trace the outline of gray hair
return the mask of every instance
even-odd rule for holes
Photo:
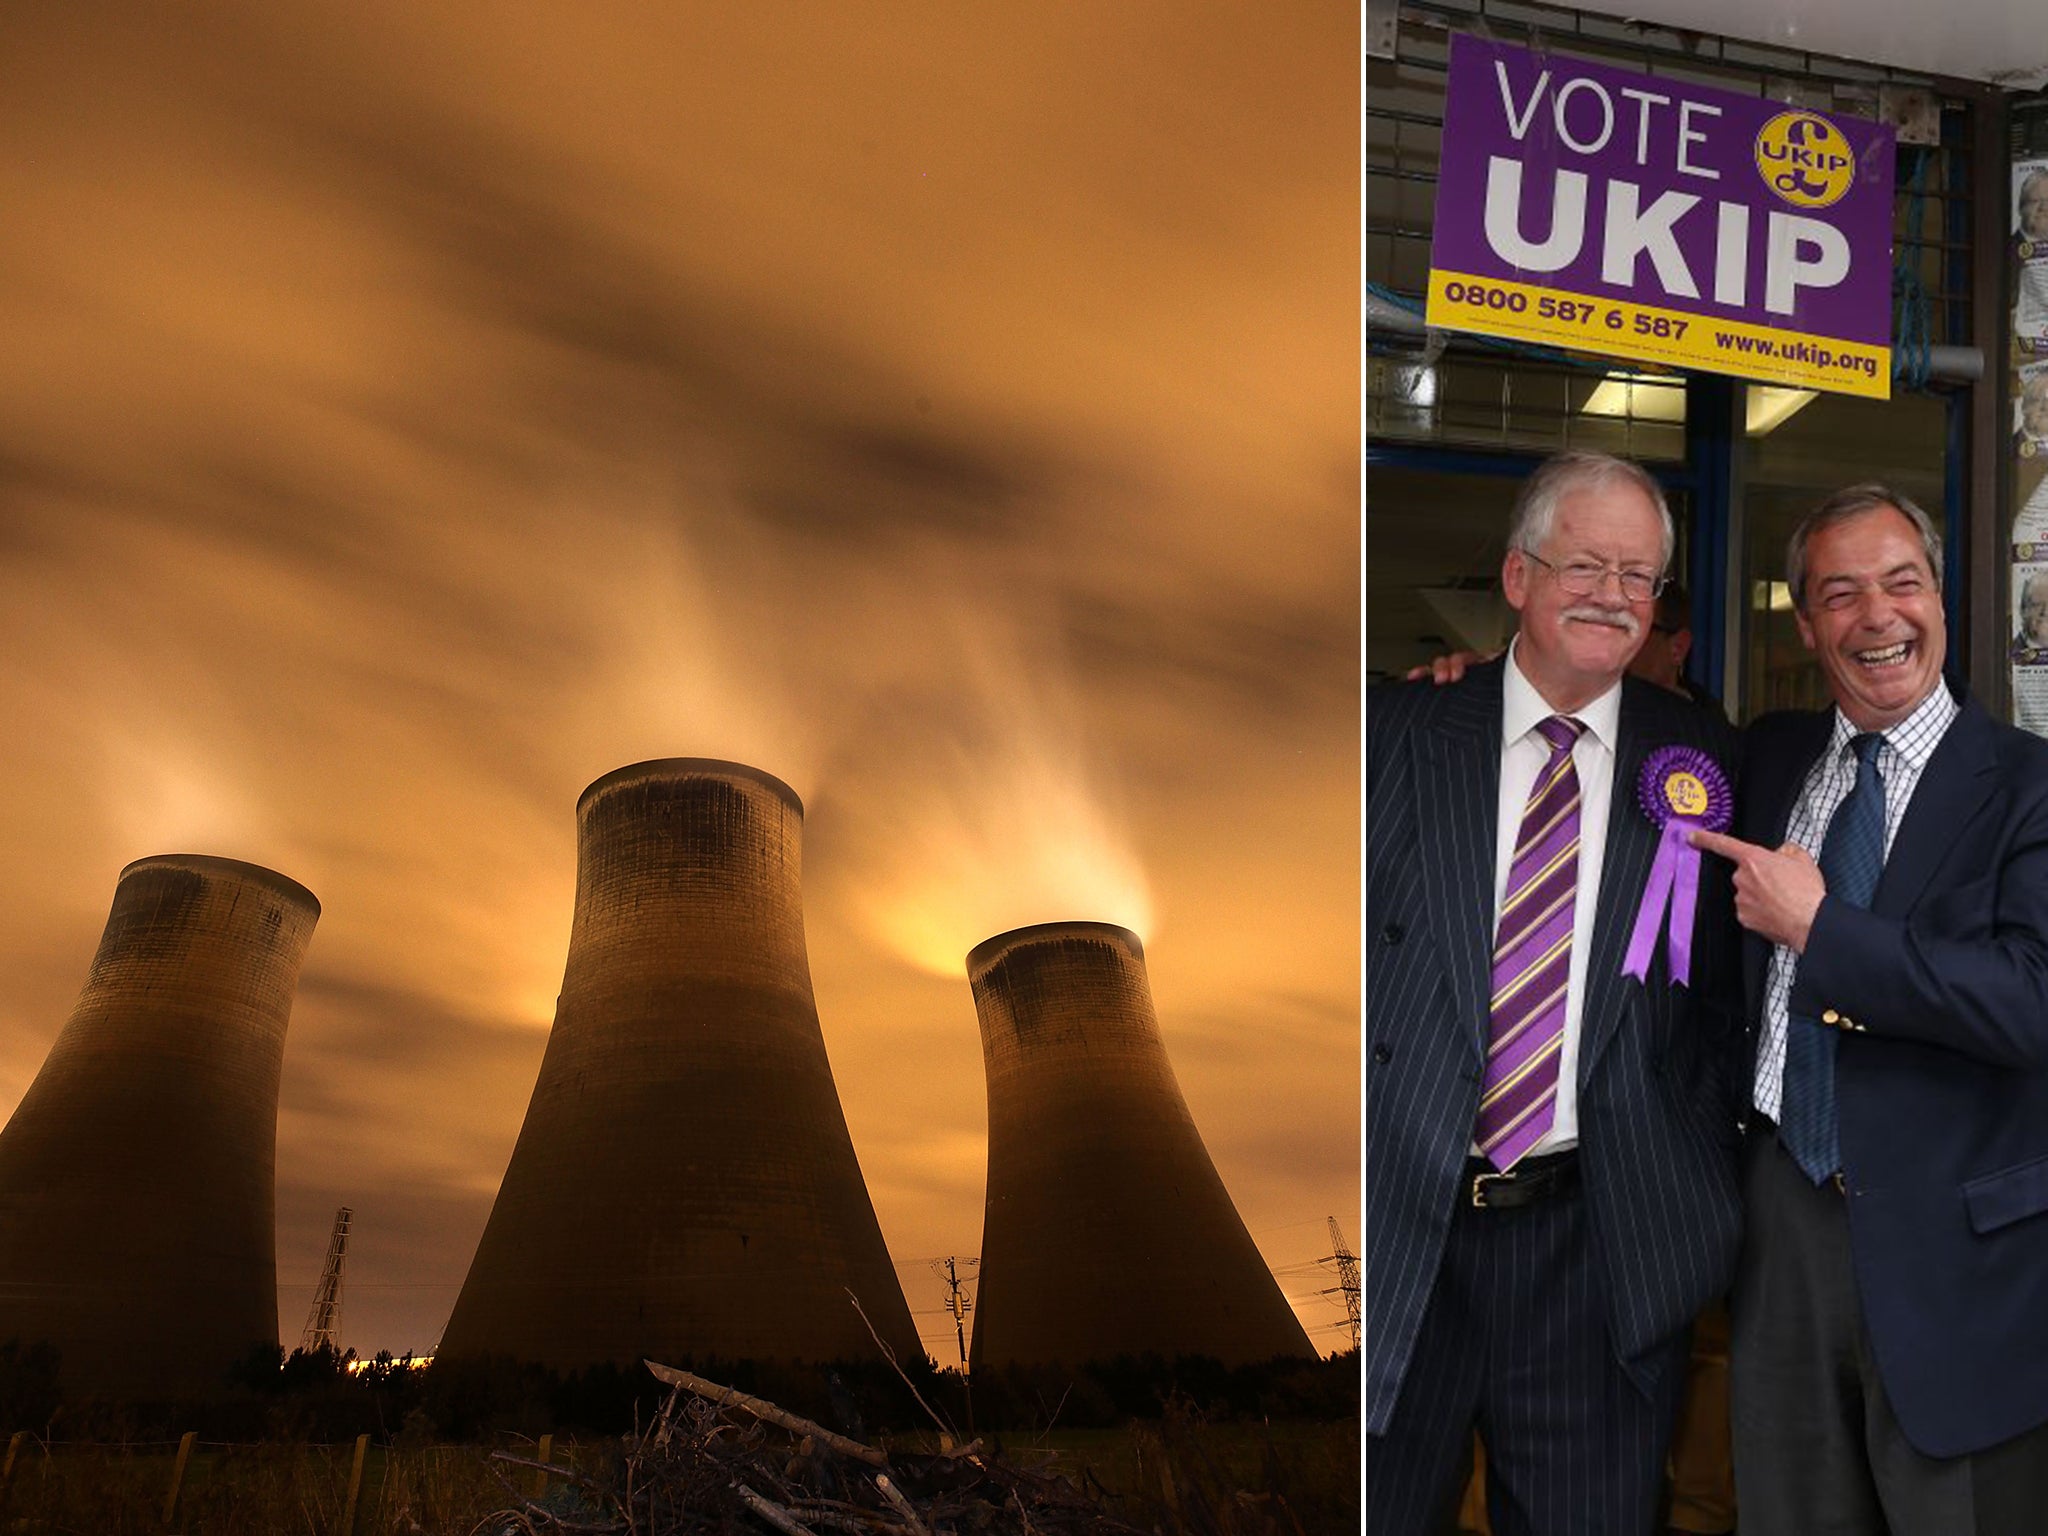
[[[1794,609],[1805,610],[1806,551],[1812,538],[1824,529],[1875,511],[1894,510],[1906,518],[1917,530],[1935,586],[1939,589],[1943,576],[1943,541],[1926,513],[1907,496],[1881,484],[1871,482],[1848,487],[1829,496],[1795,527],[1787,544],[1786,576]]]
[[[1594,490],[1618,480],[1641,491],[1656,510],[1661,524],[1660,573],[1669,568],[1675,548],[1675,528],[1662,490],[1653,476],[1633,461],[1595,452],[1572,450],[1549,457],[1523,484],[1514,503],[1507,539],[1508,548],[1538,555],[1550,536],[1557,508],[1566,495],[1582,490]]]

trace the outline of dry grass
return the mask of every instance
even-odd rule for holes
[[[0,1530],[11,1536],[162,1536],[167,1531],[223,1536],[340,1536],[354,1445],[263,1444],[198,1447],[186,1469],[172,1521],[166,1526],[162,1515],[175,1468],[175,1446],[44,1446],[25,1445],[6,1489],[0,1492]],[[486,1512],[504,1503],[504,1489],[490,1473],[485,1449],[457,1446],[370,1447],[352,1536],[467,1536]]]
[[[1005,1449],[1018,1460],[1032,1460],[1085,1486],[1101,1490],[1128,1523],[1169,1536],[1318,1536],[1361,1529],[1361,1442],[1358,1422],[1208,1423],[1181,1408],[1160,1419],[1115,1429],[1059,1431]]]
[[[995,1476],[1026,1488],[1063,1482],[1099,1511],[1100,1530],[1126,1526],[1167,1536],[1317,1536],[1360,1529],[1357,1425],[1208,1423],[1181,1409],[1156,1422],[1013,1439],[987,1458]],[[0,1499],[0,1536],[163,1536],[168,1531],[221,1536],[342,1536],[341,1522],[354,1446],[289,1444],[199,1447],[187,1471],[175,1520],[167,1527],[160,1519],[175,1460],[175,1446],[43,1446],[28,1442]],[[602,1491],[619,1487],[633,1447],[606,1438],[556,1448],[553,1458],[590,1480],[582,1487],[554,1476],[546,1500],[530,1505],[538,1474],[492,1456],[532,1457],[530,1442],[493,1447],[431,1445],[401,1435],[395,1445],[369,1449],[352,1536],[517,1536],[549,1530],[547,1512],[570,1523],[610,1524]],[[960,1506],[939,1528],[961,1531],[1023,1529],[1005,1517]],[[721,1530],[770,1532],[770,1525],[720,1509]],[[780,1468],[792,1450],[771,1430],[760,1449]],[[916,1460],[895,1451],[914,1489]],[[665,1469],[672,1478],[687,1473],[680,1463]]]

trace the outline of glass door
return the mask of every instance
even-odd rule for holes
[[[1730,715],[1742,721],[1775,709],[1822,707],[1830,701],[1825,682],[1798,635],[1784,571],[1786,543],[1798,520],[1835,490],[1876,480],[1915,500],[1945,534],[1946,401],[1938,396],[1904,393],[1887,402],[1751,385],[1742,390],[1744,429],[1737,480],[1742,536],[1730,546],[1739,566],[1734,576],[1743,598],[1738,657],[1730,669],[1739,679],[1739,706]]]

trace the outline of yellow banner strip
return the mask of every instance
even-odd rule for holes
[[[1601,297],[1581,295],[1535,285],[1438,270],[1431,273],[1426,317],[1428,325],[1538,343],[1560,348],[1718,372],[1783,385],[1885,399],[1891,394],[1890,349]]]

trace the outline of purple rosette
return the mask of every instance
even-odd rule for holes
[[[1696,748],[1674,745],[1656,749],[1645,761],[1637,783],[1637,800],[1645,815],[1660,829],[1659,846],[1638,911],[1623,967],[1623,974],[1646,980],[1660,929],[1666,931],[1669,972],[1674,984],[1688,985],[1701,856],[1688,839],[1695,828],[1724,832],[1732,823],[1732,792],[1724,773],[1709,754]]]

